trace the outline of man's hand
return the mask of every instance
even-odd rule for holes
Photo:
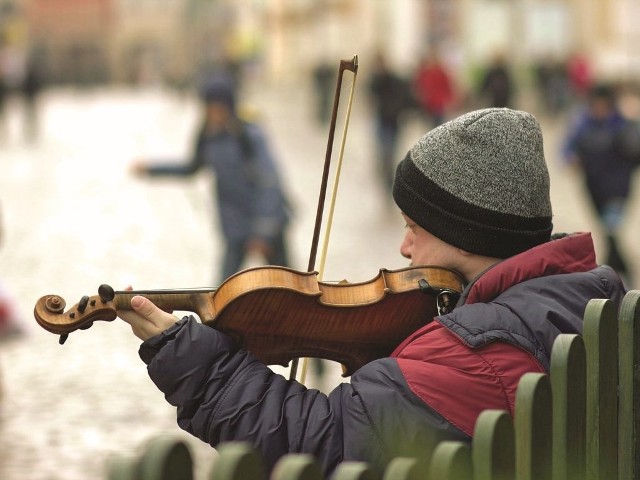
[[[170,327],[179,319],[175,316],[159,308],[148,299],[141,296],[134,296],[131,300],[131,304],[132,310],[118,310],[117,314],[121,319],[130,324],[134,334],[143,341],[148,339],[162,332]]]
[[[137,176],[145,176],[147,173],[147,167],[146,162],[140,159],[135,159],[129,167],[130,172],[134,175]]]

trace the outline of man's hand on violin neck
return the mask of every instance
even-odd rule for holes
[[[118,310],[118,315],[121,319],[130,324],[134,334],[143,341],[159,334],[173,325],[179,318],[159,308],[148,299],[141,296],[134,296],[131,300],[131,304],[132,310]]]

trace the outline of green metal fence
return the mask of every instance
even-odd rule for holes
[[[637,442],[640,420],[639,410],[640,366],[638,350],[639,339],[640,291],[631,291],[626,295],[619,316],[610,300],[592,300],[585,311],[583,335],[560,335],[554,344],[549,375],[531,373],[523,376],[518,387],[513,419],[506,411],[486,410],[478,418],[472,443],[442,442],[436,448],[428,466],[413,458],[395,458],[379,479],[365,462],[343,462],[332,476],[332,480],[459,480],[463,479],[478,480],[640,480],[640,458]],[[159,436],[150,440],[136,457],[116,457],[107,462],[108,480],[194,480],[194,460],[187,444],[177,437]],[[218,449],[219,455],[212,463],[208,478],[214,480],[318,480],[323,478],[320,468],[310,455],[291,454],[283,457],[269,476],[265,471],[261,456],[245,443],[226,443]]]

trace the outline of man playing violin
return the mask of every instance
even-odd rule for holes
[[[350,383],[339,384],[328,396],[276,374],[250,354],[239,349],[228,336],[187,317],[179,320],[138,295],[131,300],[133,311],[117,312],[143,341],[139,354],[148,365],[149,375],[173,406],[177,406],[178,425],[213,446],[232,440],[251,442],[272,467],[283,454],[299,452],[313,454],[328,475],[341,461],[368,461],[381,469],[392,457],[410,455],[425,459],[440,440],[470,440],[477,417],[485,409],[502,409],[513,414],[518,381],[525,372],[548,372],[553,341],[561,333],[582,333],[582,316],[590,298],[609,298],[619,305],[625,292],[620,278],[610,267],[597,265],[591,234],[552,235],[552,211],[549,192],[549,176],[543,152],[543,139],[539,124],[531,114],[505,108],[493,108],[469,112],[428,132],[415,144],[397,167],[392,194],[406,221],[406,233],[399,251],[415,265],[435,265],[458,271],[467,283],[453,311],[437,316],[402,342],[389,357],[372,361],[353,373]]]

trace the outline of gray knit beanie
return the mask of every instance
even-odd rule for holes
[[[542,134],[538,121],[529,113],[503,108],[490,108],[467,113],[428,132],[411,149],[397,167],[393,189],[394,200],[403,212],[420,226],[445,242],[472,253],[499,258],[506,258],[548,241],[552,230],[552,213],[549,190],[549,176],[544,156]]]

